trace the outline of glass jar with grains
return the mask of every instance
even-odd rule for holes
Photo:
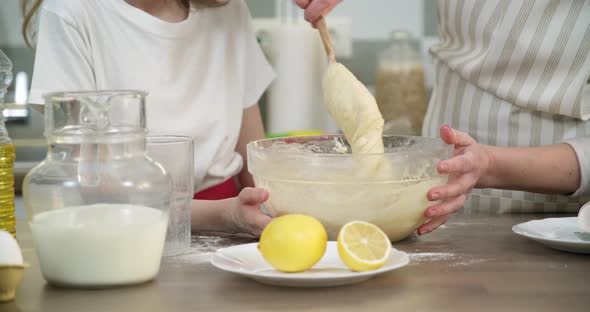
[[[388,49],[382,52],[379,57],[376,81],[376,100],[385,121],[384,134],[409,135],[420,135],[424,116],[427,108],[426,90],[424,74],[424,68],[421,61],[421,55],[420,42],[406,32],[396,31],[391,34],[391,43]]]

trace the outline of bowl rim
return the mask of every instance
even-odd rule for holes
[[[265,153],[288,154],[292,156],[311,157],[317,158],[322,157],[362,157],[398,156],[410,154],[420,153],[420,154],[437,152],[446,153],[450,153],[453,149],[453,145],[447,144],[439,138],[433,138],[421,136],[401,135],[383,135],[383,138],[395,137],[402,138],[407,138],[431,141],[437,143],[435,146],[423,148],[415,150],[404,150],[379,153],[364,153],[360,154],[344,153],[319,153],[297,152],[281,150],[272,150],[261,146],[261,143],[275,141],[288,140],[309,139],[313,138],[322,139],[326,139],[341,138],[346,140],[345,136],[341,134],[326,134],[322,135],[300,136],[285,137],[267,138],[254,141],[247,144],[247,149],[260,153]]]

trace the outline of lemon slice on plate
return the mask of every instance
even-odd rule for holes
[[[391,242],[383,231],[376,226],[370,223],[362,221],[353,221],[344,225],[341,229],[339,233],[337,242],[339,255],[342,261],[353,271],[365,271],[377,269],[384,265],[390,255],[392,249]]]

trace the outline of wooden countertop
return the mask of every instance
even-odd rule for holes
[[[77,290],[56,288],[47,285],[41,276],[27,226],[21,221],[19,225],[19,237],[26,261],[31,264],[18,291],[14,302],[0,306],[1,312],[28,311],[92,312],[97,311],[297,311],[305,310],[326,311],[467,311],[590,311],[590,256],[556,251],[512,233],[511,226],[521,222],[548,217],[547,215],[513,215],[491,216],[464,215],[455,217],[443,228],[423,237],[412,237],[393,246],[409,253],[412,260],[406,267],[374,278],[361,284],[334,288],[296,289],[266,286],[216,269],[207,262],[207,251],[230,244],[247,242],[245,239],[219,239],[211,246],[204,245],[208,240],[197,237],[193,238],[194,253],[187,255],[164,259],[159,276],[155,281],[139,286],[100,290]]]

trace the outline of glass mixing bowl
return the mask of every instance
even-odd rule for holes
[[[310,215],[318,219],[325,226],[331,240],[336,239],[339,230],[345,223],[355,220],[363,220],[377,225],[387,234],[391,241],[397,241],[407,237],[426,221],[423,215],[426,208],[434,204],[426,199],[426,193],[432,188],[447,182],[447,176],[439,175],[435,167],[442,160],[450,158],[453,154],[453,147],[437,139],[407,136],[387,136],[383,138],[385,149],[384,154],[351,154],[350,147],[342,135],[328,135],[266,139],[253,142],[248,145],[248,167],[255,180],[256,186],[267,189],[270,193],[270,198],[264,205],[272,217],[298,213]]]

